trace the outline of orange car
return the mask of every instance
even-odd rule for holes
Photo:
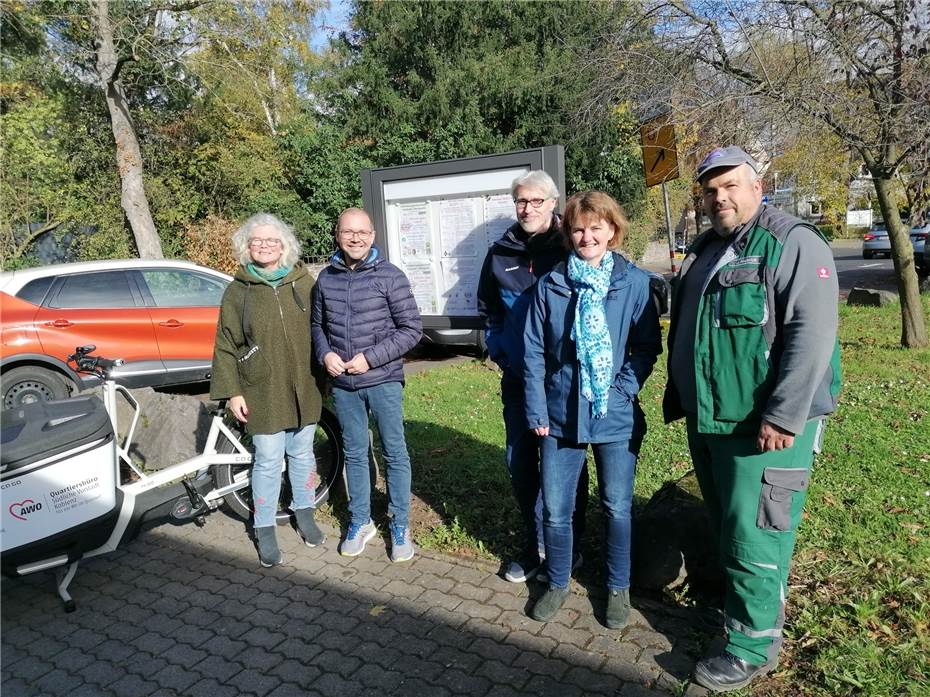
[[[94,344],[98,356],[123,359],[126,363],[114,373],[120,383],[131,387],[171,385],[209,380],[217,317],[222,295],[231,278],[225,274],[187,262],[134,259],[64,264],[0,273],[0,378],[3,409],[40,400],[67,398],[71,391],[92,385],[97,380],[76,374],[66,362],[77,346]]]

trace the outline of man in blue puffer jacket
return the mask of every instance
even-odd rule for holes
[[[349,208],[341,213],[335,230],[338,249],[321,273],[314,288],[311,327],[315,356],[331,376],[335,409],[341,425],[349,496],[350,525],[339,549],[343,556],[358,556],[377,532],[370,515],[369,412],[378,425],[385,464],[391,523],[391,561],[407,561],[415,555],[408,527],[411,482],[411,465],[406,446],[403,421],[403,356],[418,343],[423,325],[406,274],[382,257],[373,244],[375,232],[369,215],[361,209]]]
[[[546,171],[536,170],[514,179],[511,188],[518,219],[489,250],[482,268],[477,295],[479,313],[484,318],[486,344],[490,357],[502,370],[501,387],[506,444],[505,461],[524,528],[521,555],[507,565],[504,574],[506,580],[518,583],[537,577],[541,569],[540,551],[544,550],[539,465],[539,438],[530,428],[525,415],[523,366],[525,321],[536,281],[566,258],[567,254],[555,209],[560,192]],[[574,518],[575,550],[580,550],[579,542],[583,532],[588,489],[588,476],[585,468],[578,484]],[[579,551],[573,560],[573,569],[582,562]]]

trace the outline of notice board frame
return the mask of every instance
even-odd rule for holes
[[[565,200],[564,147],[560,145],[548,145],[519,151],[381,168],[361,170],[363,206],[370,215],[376,232],[375,243],[380,251],[391,261],[403,269],[405,265],[397,252],[399,247],[398,232],[390,222],[389,206],[398,206],[397,200],[416,206],[417,201],[432,202],[496,193],[499,197],[504,190],[509,197],[511,181],[523,171],[544,170],[551,176],[560,192],[557,210],[562,210]],[[429,329],[481,329],[483,325],[476,312],[445,312],[441,314],[422,313],[423,327]],[[436,256],[439,252],[434,250],[430,262],[434,266],[439,263]],[[481,250],[478,264],[482,263],[487,250]],[[391,192],[404,191],[402,196],[394,197]]]

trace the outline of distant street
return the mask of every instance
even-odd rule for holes
[[[855,239],[834,240],[831,245],[838,274],[840,296],[845,298],[853,287],[861,287],[896,291],[892,259],[880,258],[866,260],[862,258],[861,240]],[[653,242],[647,250],[646,257],[640,264],[650,270],[664,274],[668,279],[670,275],[667,248]],[[679,259],[675,264],[681,264]]]
[[[860,287],[896,291],[894,276],[893,261],[889,258],[878,258],[867,260],[862,258],[861,240],[836,240],[831,245],[838,274],[841,297],[845,297],[853,287]]]

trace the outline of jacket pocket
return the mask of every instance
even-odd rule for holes
[[[763,473],[763,484],[761,489],[757,519],[757,527],[761,529],[779,531],[788,531],[792,529],[792,509],[795,493],[806,491],[809,484],[810,470],[805,468],[779,468],[771,467],[765,469]]]
[[[255,345],[242,351],[237,358],[237,367],[241,383],[248,386],[254,386],[266,380],[270,373],[270,366],[267,359],[259,346]]]
[[[764,325],[768,319],[768,309],[766,299],[766,289],[764,281],[764,269],[758,257],[739,260],[723,267],[718,275],[718,282],[721,287],[716,308],[717,312],[716,325],[722,328],[731,328]]]
[[[770,361],[769,348],[766,341],[763,326],[715,329],[711,334],[709,353],[714,368],[706,373],[713,403],[714,420],[726,422],[740,422],[756,418],[765,407],[775,376]]]
[[[633,399],[622,385],[618,379],[615,379],[611,386],[611,390],[617,394],[617,399],[619,400],[619,404],[627,404],[633,401]]]

